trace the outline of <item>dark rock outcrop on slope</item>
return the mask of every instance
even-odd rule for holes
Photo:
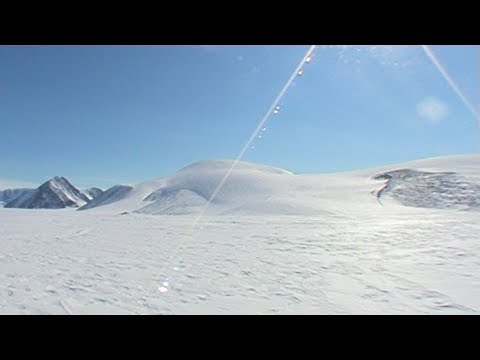
[[[428,208],[470,210],[480,210],[480,184],[472,181],[453,172],[428,172],[409,169],[401,169],[382,173],[373,178],[377,180],[386,180],[385,185],[376,193],[380,203],[382,198],[390,197],[398,201],[405,206]]]

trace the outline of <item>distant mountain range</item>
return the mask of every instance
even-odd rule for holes
[[[26,188],[16,188],[12,189],[0,190],[0,203],[7,203],[22,195],[24,195],[28,193],[32,193],[36,189]]]
[[[36,189],[11,189],[0,191],[0,199],[6,208],[53,209],[72,207],[84,210],[97,208],[96,212],[132,213],[158,215],[181,215],[202,213],[231,215],[244,214],[256,214],[317,216],[335,209],[358,208],[361,212],[369,203],[378,206],[403,206],[425,208],[480,211],[480,155],[459,155],[426,159],[374,168],[341,173],[300,175],[269,166],[234,160],[213,160],[194,163],[169,176],[133,185],[116,185],[104,191],[98,188],[78,190],[65,177],[56,177],[46,182]]]
[[[6,208],[44,209],[56,209],[70,207],[79,207],[84,205],[103,193],[103,190],[96,187],[83,190],[80,190],[75,187],[64,177],[54,177],[41,185],[36,189],[7,189],[0,192],[0,202],[4,203]]]

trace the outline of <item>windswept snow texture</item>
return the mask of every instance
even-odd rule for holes
[[[388,196],[397,200],[405,206],[445,209],[447,208],[463,210],[480,210],[480,184],[476,184],[468,181],[464,177],[454,173],[444,172],[425,172],[407,169],[401,169],[381,174],[373,177],[378,180],[384,179],[388,181],[378,195],[380,199],[383,196]]]
[[[24,188],[16,188],[14,189],[10,189],[0,190],[0,204],[4,204],[9,202],[19,197],[20,196],[33,193],[36,189]]]
[[[480,155],[443,157],[350,172],[315,175],[296,175],[242,162],[212,205],[212,210],[195,222],[207,199],[231,162],[201,162],[168,177],[132,186],[116,186],[90,202],[103,204],[87,211],[60,211],[0,209],[0,313],[7,314],[455,314],[480,314],[480,214],[470,205],[478,196],[476,185],[480,184]],[[453,206],[449,198],[431,196],[426,183],[455,195],[464,187],[462,204]],[[381,197],[379,205],[376,194],[395,177],[389,188]],[[418,196],[418,204],[405,206],[401,201],[412,201]]]
[[[54,178],[44,183],[33,192],[25,193],[6,204],[4,208],[14,208],[37,209],[43,208],[46,209],[55,209],[69,207],[77,207],[82,205],[89,201],[88,197],[77,189],[63,177],[54,177]]]

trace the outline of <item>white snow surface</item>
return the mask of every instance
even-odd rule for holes
[[[168,177],[136,185],[116,198],[108,190],[87,205],[106,195],[110,202],[84,211],[69,209],[56,210],[0,209],[0,313],[17,314],[368,314],[480,314],[480,213],[475,209],[444,209],[406,206],[388,194],[379,202],[376,196],[386,180],[374,180],[374,176],[390,171],[404,169],[435,172],[455,172],[469,183],[480,184],[480,155],[463,155],[422,160],[370,169],[332,174],[300,175],[261,165],[241,162],[197,225],[193,225],[209,196],[232,163],[227,160],[200,162],[187,167]],[[420,192],[410,191],[407,196],[417,196]],[[432,191],[442,191],[441,185]]]

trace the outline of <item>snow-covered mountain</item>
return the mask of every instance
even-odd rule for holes
[[[28,193],[31,193],[35,191],[35,189],[25,188],[13,188],[15,189],[10,189],[0,190],[0,204],[4,204],[9,202],[20,196],[24,195]]]
[[[185,214],[196,213],[205,205],[219,183],[232,165],[232,160],[213,160],[194,163],[167,177],[142,183],[134,186],[119,186],[109,189],[98,198],[81,208],[82,210],[102,207],[107,211],[134,211],[147,214]],[[295,201],[293,194],[294,189],[290,189],[295,176],[290,172],[272,167],[244,162],[239,162],[211,204],[210,210],[216,213],[238,212],[289,213],[296,210],[291,206]],[[310,211],[314,210],[297,203],[297,207],[303,211]],[[280,193],[285,194],[286,198],[275,196]]]
[[[106,211],[127,211],[146,214],[194,214],[206,210],[211,214],[248,214],[303,215],[310,216],[345,209],[362,211],[370,206],[400,206],[456,209],[465,210],[478,210],[480,203],[480,155],[463,155],[428,159],[364,170],[331,174],[309,175],[297,175],[282,169],[240,161],[233,170],[210,204],[206,205],[213,193],[233,164],[233,160],[215,160],[198,162],[184,168],[170,176],[132,186],[117,186],[110,189],[80,209],[101,208]]]
[[[87,196],[76,188],[64,177],[54,177],[53,179],[49,180],[36,189],[30,192],[27,192],[16,198],[8,202],[5,206],[5,208],[29,208],[27,209],[43,208],[52,209],[70,207],[79,207],[91,200]]]
[[[103,190],[99,188],[95,187],[91,187],[93,188],[84,189],[80,191],[84,194],[91,200],[97,197],[103,193]]]
[[[122,199],[127,196],[129,192],[133,189],[131,186],[121,185],[116,185],[103,192],[88,203],[78,209],[80,210],[84,210],[95,207],[109,204],[110,203],[116,202]]]

